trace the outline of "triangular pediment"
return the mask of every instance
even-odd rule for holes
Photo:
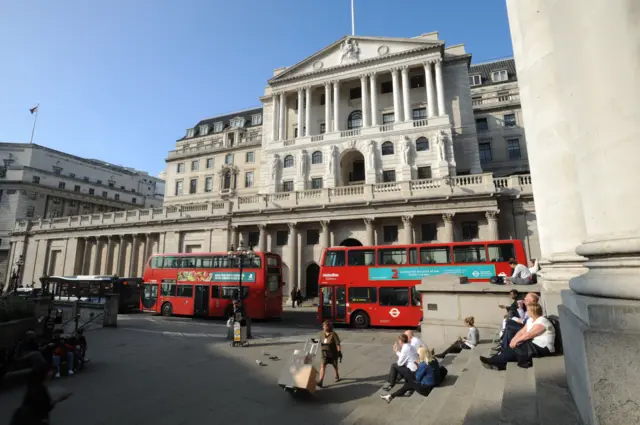
[[[433,48],[442,48],[444,41],[421,38],[403,38],[369,37],[346,36],[342,38],[298,63],[284,70],[269,80],[270,84],[314,73],[351,66],[360,63],[364,63],[409,53],[414,51],[427,50]]]

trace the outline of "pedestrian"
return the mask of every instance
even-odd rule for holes
[[[299,287],[296,292],[296,298],[298,307],[300,307],[302,304],[303,300],[303,296],[301,291]]]
[[[328,320],[323,321],[323,330],[321,333],[319,341],[321,345],[322,353],[322,360],[319,379],[317,383],[318,387],[322,388],[325,373],[327,365],[333,365],[335,376],[335,382],[339,382],[340,378],[339,374],[338,361],[342,361],[341,341],[338,335],[334,330],[333,324]]]
[[[297,291],[295,287],[294,287],[291,292],[290,297],[291,295],[292,308],[294,308],[296,307],[296,303]]]

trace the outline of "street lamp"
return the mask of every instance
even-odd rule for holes
[[[231,261],[236,260],[239,264],[239,284],[237,296],[238,305],[243,316],[242,299],[242,284],[243,268],[245,259],[252,260],[255,256],[255,252],[250,244],[248,249],[245,249],[242,241],[241,241],[235,250],[232,244],[228,253],[228,257]]]

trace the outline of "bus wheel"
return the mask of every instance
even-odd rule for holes
[[[362,311],[357,311],[352,315],[351,320],[351,322],[354,327],[358,329],[365,329],[369,327],[370,320],[368,314]]]
[[[162,316],[168,317],[172,316],[172,306],[171,304],[167,302],[162,305],[161,312]]]

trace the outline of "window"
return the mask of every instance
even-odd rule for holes
[[[399,249],[378,249],[378,265],[390,265],[407,264],[407,253],[406,249],[403,248]],[[384,226],[383,228],[386,234],[388,228],[392,228],[395,232],[395,240],[389,240],[385,239],[385,242],[392,242],[397,240],[397,226]]]
[[[181,180],[177,181],[176,180],[175,189],[175,195],[178,196],[182,195],[183,193],[183,181]]]
[[[382,123],[383,125],[390,124],[394,123],[395,119],[395,114],[393,113],[384,113],[382,116]]]
[[[421,240],[426,242],[433,241],[437,240],[437,227],[435,223],[423,223],[421,226]]]
[[[253,187],[254,183],[254,173],[253,171],[249,171],[245,173],[245,188],[249,188]]]
[[[35,206],[28,206],[26,210],[26,217],[30,217],[28,218],[34,217]]]
[[[489,261],[494,262],[506,262],[515,257],[515,252],[513,244],[489,244],[488,249]]]
[[[381,85],[381,94],[393,93],[393,86],[392,81],[388,81],[386,82],[382,82]]]
[[[54,166],[52,166],[54,174],[59,175],[60,175],[63,169],[62,167]]]
[[[223,180],[223,189],[227,190],[231,189],[232,181],[232,176],[230,171],[228,171],[224,173]]]
[[[191,171],[197,171],[199,167],[199,161],[197,160],[195,160],[191,162]]]
[[[396,181],[396,177],[395,170],[384,170],[383,173],[383,182],[394,182]]]
[[[416,140],[416,150],[417,152],[424,151],[428,151],[429,149],[429,143],[428,139],[424,137],[421,137]]]
[[[509,160],[517,160],[521,159],[521,152],[520,148],[519,139],[508,139],[507,142],[507,146],[508,156]]]
[[[224,127],[224,126],[222,122],[218,122],[214,123],[214,132],[219,132],[223,131]]]
[[[377,292],[375,287],[350,287],[349,290],[348,297],[349,303],[377,303]]]
[[[107,198],[108,196],[108,192],[106,191],[102,191],[102,197]]]
[[[74,192],[80,192],[81,190],[81,186],[79,185],[75,185],[74,188]]]
[[[130,201],[134,204],[138,203],[137,202],[137,199],[134,197],[132,197],[132,201]]]
[[[312,162],[312,164],[322,164],[323,160],[323,155],[321,151],[316,151],[312,153],[312,158],[311,156]]]
[[[231,126],[235,128],[239,128],[244,127],[245,121],[244,119],[236,119],[232,121],[231,122]]]
[[[76,177],[75,173],[70,173],[69,176],[71,178],[75,178]]]
[[[225,164],[229,165],[232,164],[233,164],[233,154],[227,154],[225,157]]]
[[[253,115],[251,121],[251,125],[260,125],[262,122],[262,115]]]
[[[380,287],[379,290],[379,304],[383,306],[409,306],[409,288]]]
[[[307,245],[317,245],[319,242],[319,230],[317,229],[308,229],[306,233],[306,241]]]
[[[463,240],[468,240],[477,239],[478,237],[478,223],[474,221],[469,221],[471,222],[463,222],[462,225],[462,236]]]
[[[481,131],[488,131],[489,129],[487,118],[476,118],[475,123],[476,121],[476,130],[480,132]]]
[[[213,188],[213,177],[206,177],[205,180],[205,192],[212,192]]]
[[[381,148],[382,154],[383,155],[393,155],[394,153],[394,146],[392,142],[388,141],[387,141],[383,143]]]
[[[58,187],[60,189],[65,189],[66,183],[64,182],[59,182]]]
[[[110,180],[109,182],[108,180],[108,186],[112,188],[115,187],[115,181]]]
[[[504,122],[504,127],[511,128],[516,127],[516,115],[514,114],[505,114],[503,118]]]
[[[185,164],[183,163],[178,163],[177,166],[177,173],[184,173],[185,169]]]
[[[197,179],[192,179],[190,180],[190,184],[189,193],[191,194],[195,194],[197,191]]]
[[[292,155],[286,155],[284,159],[284,168],[290,168],[294,166],[294,159]]]
[[[94,188],[90,188],[88,191],[88,192],[90,195],[94,195],[95,191],[95,189]]]
[[[414,108],[412,112],[413,116],[413,120],[419,120],[426,119],[427,117],[426,108],[416,108],[415,110]]]
[[[410,78],[410,85],[411,89],[425,87],[425,76],[423,75],[415,75],[411,77]]]
[[[469,82],[470,86],[482,85],[482,80],[481,75],[477,74],[475,75],[470,75],[469,78]]]
[[[201,125],[199,128],[199,135],[202,136],[207,135],[209,131],[209,126],[207,125]]]
[[[483,163],[491,162],[492,160],[491,144],[488,142],[481,142],[483,143],[479,143],[479,152],[480,162]]]
[[[414,285],[412,288],[411,286],[411,291],[412,305],[415,306],[421,306],[421,295],[418,291]]]
[[[194,137],[195,130],[193,129],[187,129],[187,133],[186,137],[189,138]]]
[[[465,246],[457,246],[453,247],[454,263],[465,263],[482,262],[486,262],[485,248],[484,245],[469,245]]]
[[[326,102],[326,98],[324,93],[323,92],[320,96],[320,105],[325,105]]]
[[[355,129],[363,127],[362,113],[359,109],[355,111],[351,112],[348,118],[348,129]]]
[[[322,189],[323,185],[323,178],[312,178],[311,181],[311,189]]]
[[[89,181],[89,177],[85,176],[84,178],[83,176],[83,180],[87,182]]]
[[[348,266],[371,266],[375,265],[375,251],[371,249],[354,249],[348,251]]]
[[[176,296],[177,290],[177,285],[174,283],[164,283],[164,281],[161,285],[161,296]]]
[[[321,123],[320,126],[320,134],[325,134],[326,132],[326,123]]]
[[[420,166],[422,167],[417,167],[417,178],[420,179],[431,179],[432,177],[432,171],[430,166]]]
[[[283,192],[293,192],[293,181],[284,181],[283,184]]]
[[[177,296],[180,297],[184,297],[189,298],[193,297],[193,285],[178,285],[177,288]]]
[[[508,75],[507,70],[500,70],[498,71],[493,71],[491,75],[492,81],[495,82],[507,81],[508,79]]]
[[[254,163],[254,152],[252,151],[248,152],[246,154],[245,162],[248,163]]]
[[[361,87],[350,88],[350,98],[351,100],[355,99],[359,99],[362,97],[361,88]]]
[[[119,194],[115,194],[114,197],[115,200],[120,200],[120,196]]]
[[[341,250],[342,251],[326,251],[324,262],[324,266],[333,266],[340,267],[345,265],[345,251]]]
[[[446,264],[450,263],[450,251],[449,247],[426,247],[424,248],[420,248],[420,260],[421,264]]]
[[[257,246],[259,243],[259,239],[260,233],[258,232],[253,231],[248,233],[248,243],[250,247]]]
[[[97,181],[96,179],[96,183],[100,185],[102,185],[103,181],[102,183],[102,180],[98,179]]]
[[[279,246],[283,246],[287,244],[289,235],[289,232],[285,230],[280,230],[276,232],[276,245]]]
[[[38,176],[33,176],[32,179],[32,183],[35,184],[39,184],[40,182],[40,177]]]
[[[120,189],[125,190],[126,190],[125,186],[121,185],[123,186],[120,186]]]
[[[206,161],[206,168],[209,169],[213,168],[214,166],[214,158],[207,158]]]

